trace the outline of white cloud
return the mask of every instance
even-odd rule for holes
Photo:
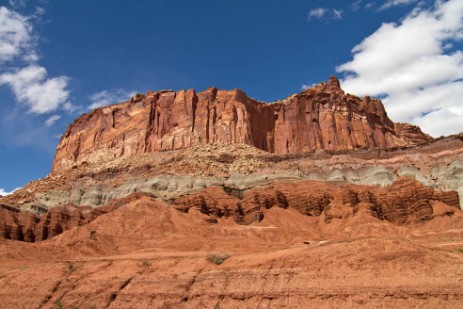
[[[7,192],[9,191],[6,191],[2,188],[0,188],[0,196],[5,196],[11,194],[15,191],[19,189],[21,188],[16,188],[11,191]]]
[[[333,18],[336,19],[342,19],[342,17],[343,11],[341,10],[333,9]]]
[[[384,97],[384,102],[389,113],[394,121],[412,122],[421,126],[424,131],[436,136],[463,131],[463,119],[460,109],[463,103],[463,51],[449,49],[451,42],[461,40],[463,36],[463,0],[451,0],[446,2],[437,1],[435,6],[431,9],[416,8],[399,23],[385,23],[375,32],[353,48],[353,60],[337,67],[337,71],[348,74],[342,82],[344,88],[349,92],[359,95],[367,94]],[[446,124],[446,117],[453,119],[452,125]],[[441,116],[442,126],[434,123]]]
[[[355,12],[355,11],[359,10],[362,2],[362,0],[358,0],[354,1],[351,5],[350,3],[349,8],[350,10]]]
[[[304,84],[301,86],[301,90],[303,91],[308,89],[309,88],[315,87],[314,86],[318,83],[313,83],[309,84]]]
[[[342,19],[343,10],[342,12],[342,10],[323,8],[324,7],[319,7],[309,11],[308,15],[308,19],[309,21],[317,19],[332,20],[338,20]]]
[[[61,118],[61,116],[57,115],[53,115],[51,116],[45,121],[45,125],[48,127],[52,126],[55,122]]]
[[[24,8],[26,5],[26,0],[9,0],[9,2],[10,6],[16,9],[20,8]]]
[[[72,110],[73,106],[68,100],[70,92],[66,89],[68,84],[69,78],[65,76],[61,76],[52,78],[48,78],[46,69],[36,64],[39,59],[36,50],[35,42],[36,40],[33,28],[29,18],[5,7],[0,7],[0,63],[10,62],[14,68],[6,70],[0,67],[0,85],[6,85],[10,87],[15,96],[17,102],[27,107],[28,111],[37,114],[42,114],[54,111],[60,108],[67,110]],[[22,1],[10,1],[13,7],[23,7],[26,3]],[[42,15],[45,12],[40,8],[36,8],[35,18]],[[17,60],[22,60],[20,65]]]
[[[417,2],[417,0],[388,0],[386,3],[381,6],[378,10],[386,10],[393,7],[405,5],[411,4]]]
[[[136,93],[133,91],[126,91],[122,89],[117,89],[115,90],[104,90],[94,94],[90,97],[91,103],[88,109],[93,109],[125,101],[132,97]]]
[[[309,20],[322,18],[323,17],[328,13],[328,9],[326,8],[318,7],[320,8],[316,8],[309,11],[308,18]]]
[[[63,76],[52,78],[47,78],[47,73],[45,68],[35,65],[30,65],[30,66],[8,73],[0,74],[0,85],[5,84],[10,86],[18,102],[26,105],[31,113],[42,114],[57,110],[60,107],[66,104],[67,107],[70,103],[68,101],[69,93],[66,88],[68,83],[68,78]]]
[[[0,63],[3,62],[12,60],[20,56],[22,56],[27,59],[37,58],[33,49],[33,42],[32,27],[28,22],[27,18],[5,7],[0,7]]]
[[[375,2],[370,2],[364,5],[366,6],[364,8],[367,10],[373,8],[375,6]]]
[[[432,112],[422,117],[416,118],[415,123],[421,127],[425,127],[430,134],[436,137],[442,135],[446,136],[448,135],[457,133],[456,128],[462,129],[463,111],[463,106],[455,106],[453,107],[440,109]]]

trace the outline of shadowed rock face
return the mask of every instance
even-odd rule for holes
[[[0,238],[29,242],[35,242],[49,239],[69,229],[87,224],[95,219],[99,216],[110,212],[118,208],[122,205],[129,203],[142,196],[136,193],[124,198],[111,200],[103,206],[95,209],[90,207],[70,205],[52,208],[42,214],[38,214],[28,211],[20,211],[15,208],[0,204]],[[149,194],[143,194],[143,196],[149,196]],[[88,236],[92,238],[93,234]]]
[[[84,162],[108,161],[116,158],[140,153],[179,149],[199,144],[248,144],[269,152],[279,154],[297,154],[317,149],[338,150],[347,150],[361,148],[385,148],[408,146],[432,140],[417,127],[409,125],[396,125],[389,119],[380,99],[360,98],[343,92],[336,77],[331,77],[328,83],[323,83],[280,101],[268,104],[247,97],[245,93],[238,89],[227,91],[210,88],[205,91],[197,93],[193,90],[149,92],[145,95],[136,95],[130,101],[97,109],[90,113],[82,116],[67,128],[58,146],[51,173],[57,174]]]
[[[269,186],[247,190],[241,199],[234,198],[225,192],[217,188],[209,188],[199,193],[175,201],[177,209],[187,212],[191,207],[213,217],[233,216],[236,222],[246,224],[261,221],[265,214],[265,210],[273,207],[288,208],[293,208],[305,216],[318,217],[322,215],[324,222],[329,223],[335,218],[340,219],[360,212],[364,212],[380,220],[385,220],[398,225],[427,221],[434,217],[432,202],[437,201],[448,206],[448,216],[460,211],[458,194],[454,191],[440,192],[427,187],[412,179],[406,177],[399,179],[387,187],[383,187],[348,185],[339,185],[334,183],[313,181],[287,182],[276,182]]]

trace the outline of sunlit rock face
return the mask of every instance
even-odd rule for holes
[[[415,145],[432,140],[417,127],[404,124],[395,124],[389,119],[381,101],[367,96],[363,99],[346,93],[340,87],[339,81],[335,77],[331,77],[328,82],[319,84],[300,93],[270,104],[251,99],[241,90],[219,90],[213,87],[198,93],[193,90],[177,91],[166,90],[136,95],[130,101],[97,109],[88,114],[83,115],[72,123],[63,135],[57,149],[52,171],[56,174],[84,162],[106,162],[116,158],[142,153],[178,149],[200,144],[249,144],[262,150],[277,154],[298,154],[318,149],[335,150],[348,150],[362,148],[377,148],[382,149]]]

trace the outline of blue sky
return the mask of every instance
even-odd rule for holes
[[[73,119],[94,107],[123,101],[136,92],[169,88],[175,90],[193,88],[200,91],[212,86],[225,89],[242,88],[250,97],[269,102],[286,97],[336,74],[347,91],[361,96],[368,94],[382,98],[392,120],[416,123],[435,137],[463,131],[463,1],[401,0],[370,1],[300,0],[245,0],[149,1],[29,0],[2,0],[0,4],[0,194],[6,193],[32,180],[46,176],[50,170],[56,145],[60,136]]]

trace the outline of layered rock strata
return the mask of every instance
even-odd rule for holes
[[[209,188],[199,193],[176,200],[175,207],[182,211],[187,211],[193,207],[206,214],[216,218],[233,216],[236,222],[246,224],[263,220],[265,210],[273,207],[288,208],[293,208],[305,216],[323,216],[323,220],[328,224],[335,218],[342,218],[363,211],[380,220],[386,220],[392,223],[400,225],[430,220],[433,216],[432,202],[439,202],[448,206],[448,216],[460,210],[458,193],[454,191],[440,192],[431,189],[410,178],[405,177],[397,180],[389,186],[383,187],[349,185],[312,181],[288,182],[277,182],[269,186],[251,189],[245,192],[242,197],[233,197],[228,193],[217,188]]]
[[[177,91],[166,90],[136,95],[129,101],[97,109],[80,117],[69,126],[59,142],[52,170],[56,174],[86,162],[105,162],[121,157],[143,153],[178,149],[200,144],[248,144],[265,151],[277,154],[299,154],[317,149],[336,150],[350,150],[360,148],[377,148],[382,149],[409,146],[427,142],[432,140],[417,127],[404,124],[395,124],[389,119],[381,101],[367,96],[362,99],[344,92],[336,78],[332,76],[328,83],[323,83],[280,101],[269,104],[251,99],[242,91],[237,89],[228,91],[211,88],[198,93],[193,90]]]
[[[432,203],[441,203],[439,216],[452,216],[455,212],[460,211],[458,194],[454,191],[440,192],[425,186],[410,178],[405,177],[397,180],[391,185],[387,187],[363,186],[313,181],[287,182],[275,182],[268,186],[259,187],[242,192],[232,191],[226,192],[222,188],[211,186],[200,192],[176,199],[172,203],[177,210],[185,212],[195,209],[208,216],[207,222],[214,223],[219,218],[233,218],[237,224],[249,224],[262,221],[265,215],[265,211],[273,207],[292,208],[305,216],[318,217],[326,223],[363,213],[380,220],[385,220],[398,225],[419,223],[431,220],[436,214]],[[0,237],[29,242],[39,241],[53,237],[71,228],[89,223],[100,215],[110,212],[119,207],[137,199],[147,194],[134,193],[128,197],[109,201],[105,206],[94,209],[87,207],[77,207],[72,205],[52,208],[40,216],[28,211],[20,211],[13,207],[0,206]]]

